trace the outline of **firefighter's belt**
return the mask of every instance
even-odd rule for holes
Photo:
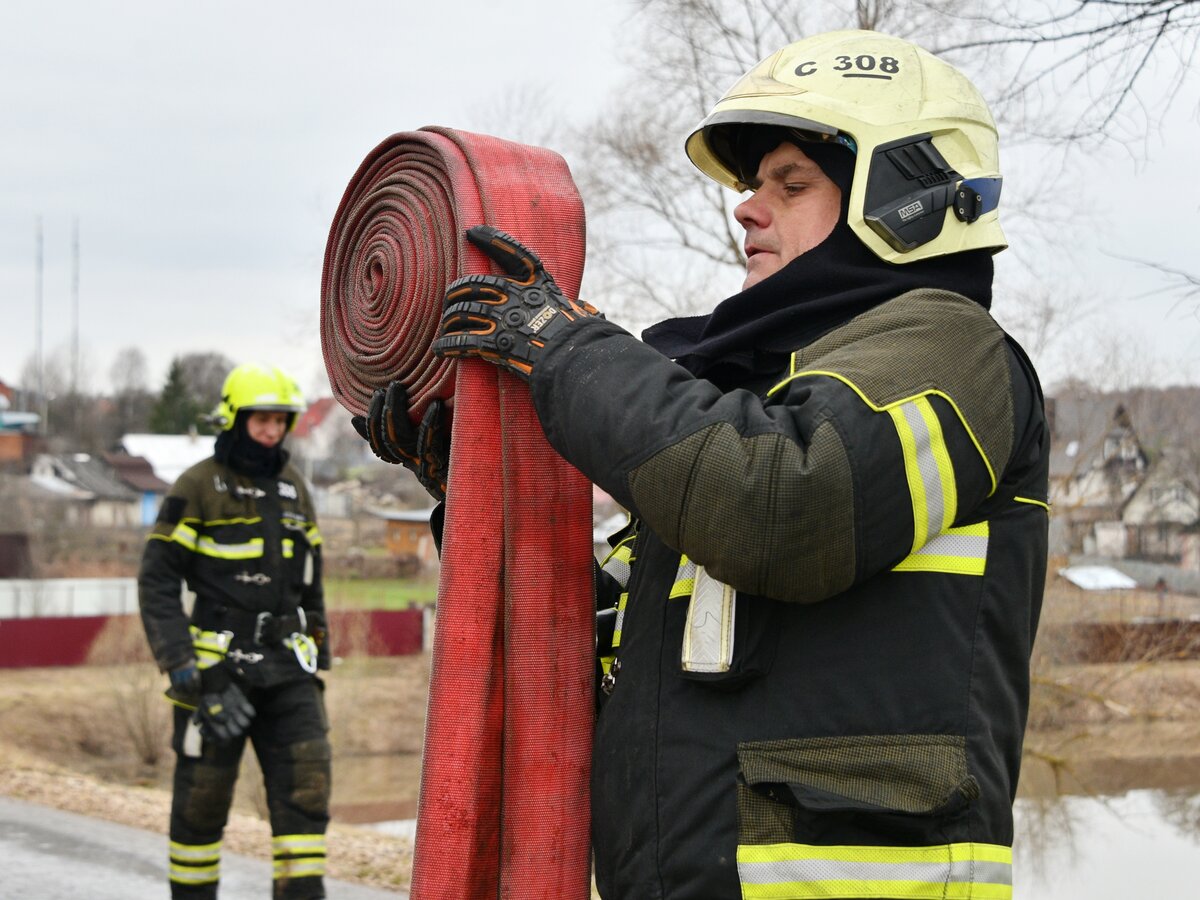
[[[281,645],[285,639],[295,634],[309,634],[311,628],[323,624],[321,615],[314,613],[307,613],[298,606],[294,613],[279,615],[268,612],[253,612],[226,608],[215,616],[222,630],[229,630],[240,636],[250,635],[255,645],[266,646],[274,646]]]

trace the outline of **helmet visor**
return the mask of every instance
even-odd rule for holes
[[[769,112],[740,110],[712,115],[703,125],[703,136],[711,153],[737,180],[744,190],[754,184],[761,159],[782,142],[789,141],[803,148],[805,144],[833,144],[844,146],[854,154],[857,148],[853,138],[829,126],[808,120]]]

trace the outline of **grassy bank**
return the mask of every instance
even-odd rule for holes
[[[437,581],[433,578],[415,579],[365,579],[327,578],[324,582],[327,607],[331,609],[367,609],[400,610],[418,606],[429,606],[436,602]]]

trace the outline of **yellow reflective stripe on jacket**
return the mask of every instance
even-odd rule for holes
[[[680,562],[674,582],[669,595],[669,599],[676,599],[684,597],[691,597],[694,587],[697,567],[695,563],[689,560],[687,556],[683,555]]]
[[[1010,847],[979,843],[960,843],[927,847],[825,846],[784,843],[779,844],[738,846],[737,863],[744,900],[806,900],[810,898],[846,898],[887,897],[896,900],[1012,900],[1012,852]]]
[[[612,642],[611,646],[614,651],[619,648],[621,640],[623,624],[629,594],[627,591],[621,593],[618,600],[617,611],[614,627]]]
[[[989,496],[993,495],[998,485],[995,468],[957,403],[947,394],[936,390],[926,391],[919,395],[898,400],[883,406],[874,403],[867,396],[854,382],[837,372],[821,370],[796,371],[796,354],[792,353],[790,374],[768,391],[768,397],[785,387],[791,381],[804,377],[822,376],[835,379],[848,387],[874,412],[883,412],[920,398],[938,396],[952,408],[977,451],[987,470],[990,482]]]
[[[943,531],[954,521],[957,509],[957,497],[954,473],[941,425],[928,399],[923,396],[888,409],[899,436],[913,508],[914,520],[913,551],[918,550],[933,536]]]
[[[206,536],[200,536],[193,547],[196,553],[214,558],[240,560],[263,557],[264,543],[263,538],[253,538],[246,542],[237,544],[221,544]]]
[[[220,878],[219,864],[221,849],[221,842],[199,845],[191,845],[170,841],[169,846],[169,881],[179,884],[196,885],[216,883]]]
[[[311,548],[319,546],[323,543],[323,539],[316,525],[311,525],[306,531],[306,537]]]
[[[916,552],[907,557],[894,567],[893,572],[929,572],[981,576],[985,575],[989,537],[989,524],[985,522],[948,529],[928,542]]]
[[[193,642],[193,646],[197,659],[197,664],[200,669],[207,669],[221,662],[226,657],[233,635],[228,631],[201,631],[196,625],[189,625],[189,629]]]
[[[1049,513],[1052,509],[1050,504],[1046,502],[1034,499],[1017,496],[1013,498],[1014,502],[1037,506],[1043,508]]]
[[[613,578],[623,589],[627,586],[631,571],[633,558],[632,554],[634,537],[630,536],[617,544],[607,555],[601,565],[601,569]]]
[[[200,536],[194,528],[180,521],[169,538],[192,551],[209,557],[227,559],[245,559],[258,558],[263,555],[263,538],[253,538],[248,542],[237,544],[221,544],[206,536]]]
[[[281,549],[283,558],[288,559],[293,558],[294,554],[294,541],[285,537],[282,541],[282,547]]]
[[[601,569],[616,581],[623,591],[619,595],[611,647],[614,652],[619,648],[629,592],[625,591],[632,573],[632,565],[635,558],[633,552],[636,540],[636,534],[631,534],[614,545],[601,564]],[[603,670],[607,674],[615,655],[600,658]]]
[[[179,522],[171,534],[170,539],[195,552],[196,549],[198,534],[196,530],[183,522]]]

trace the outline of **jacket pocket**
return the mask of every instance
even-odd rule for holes
[[[967,769],[964,737],[949,735],[885,735],[795,739],[738,744],[738,869],[745,898],[984,898],[1002,900],[1011,897],[1011,847],[969,841],[966,814],[981,789]]]

